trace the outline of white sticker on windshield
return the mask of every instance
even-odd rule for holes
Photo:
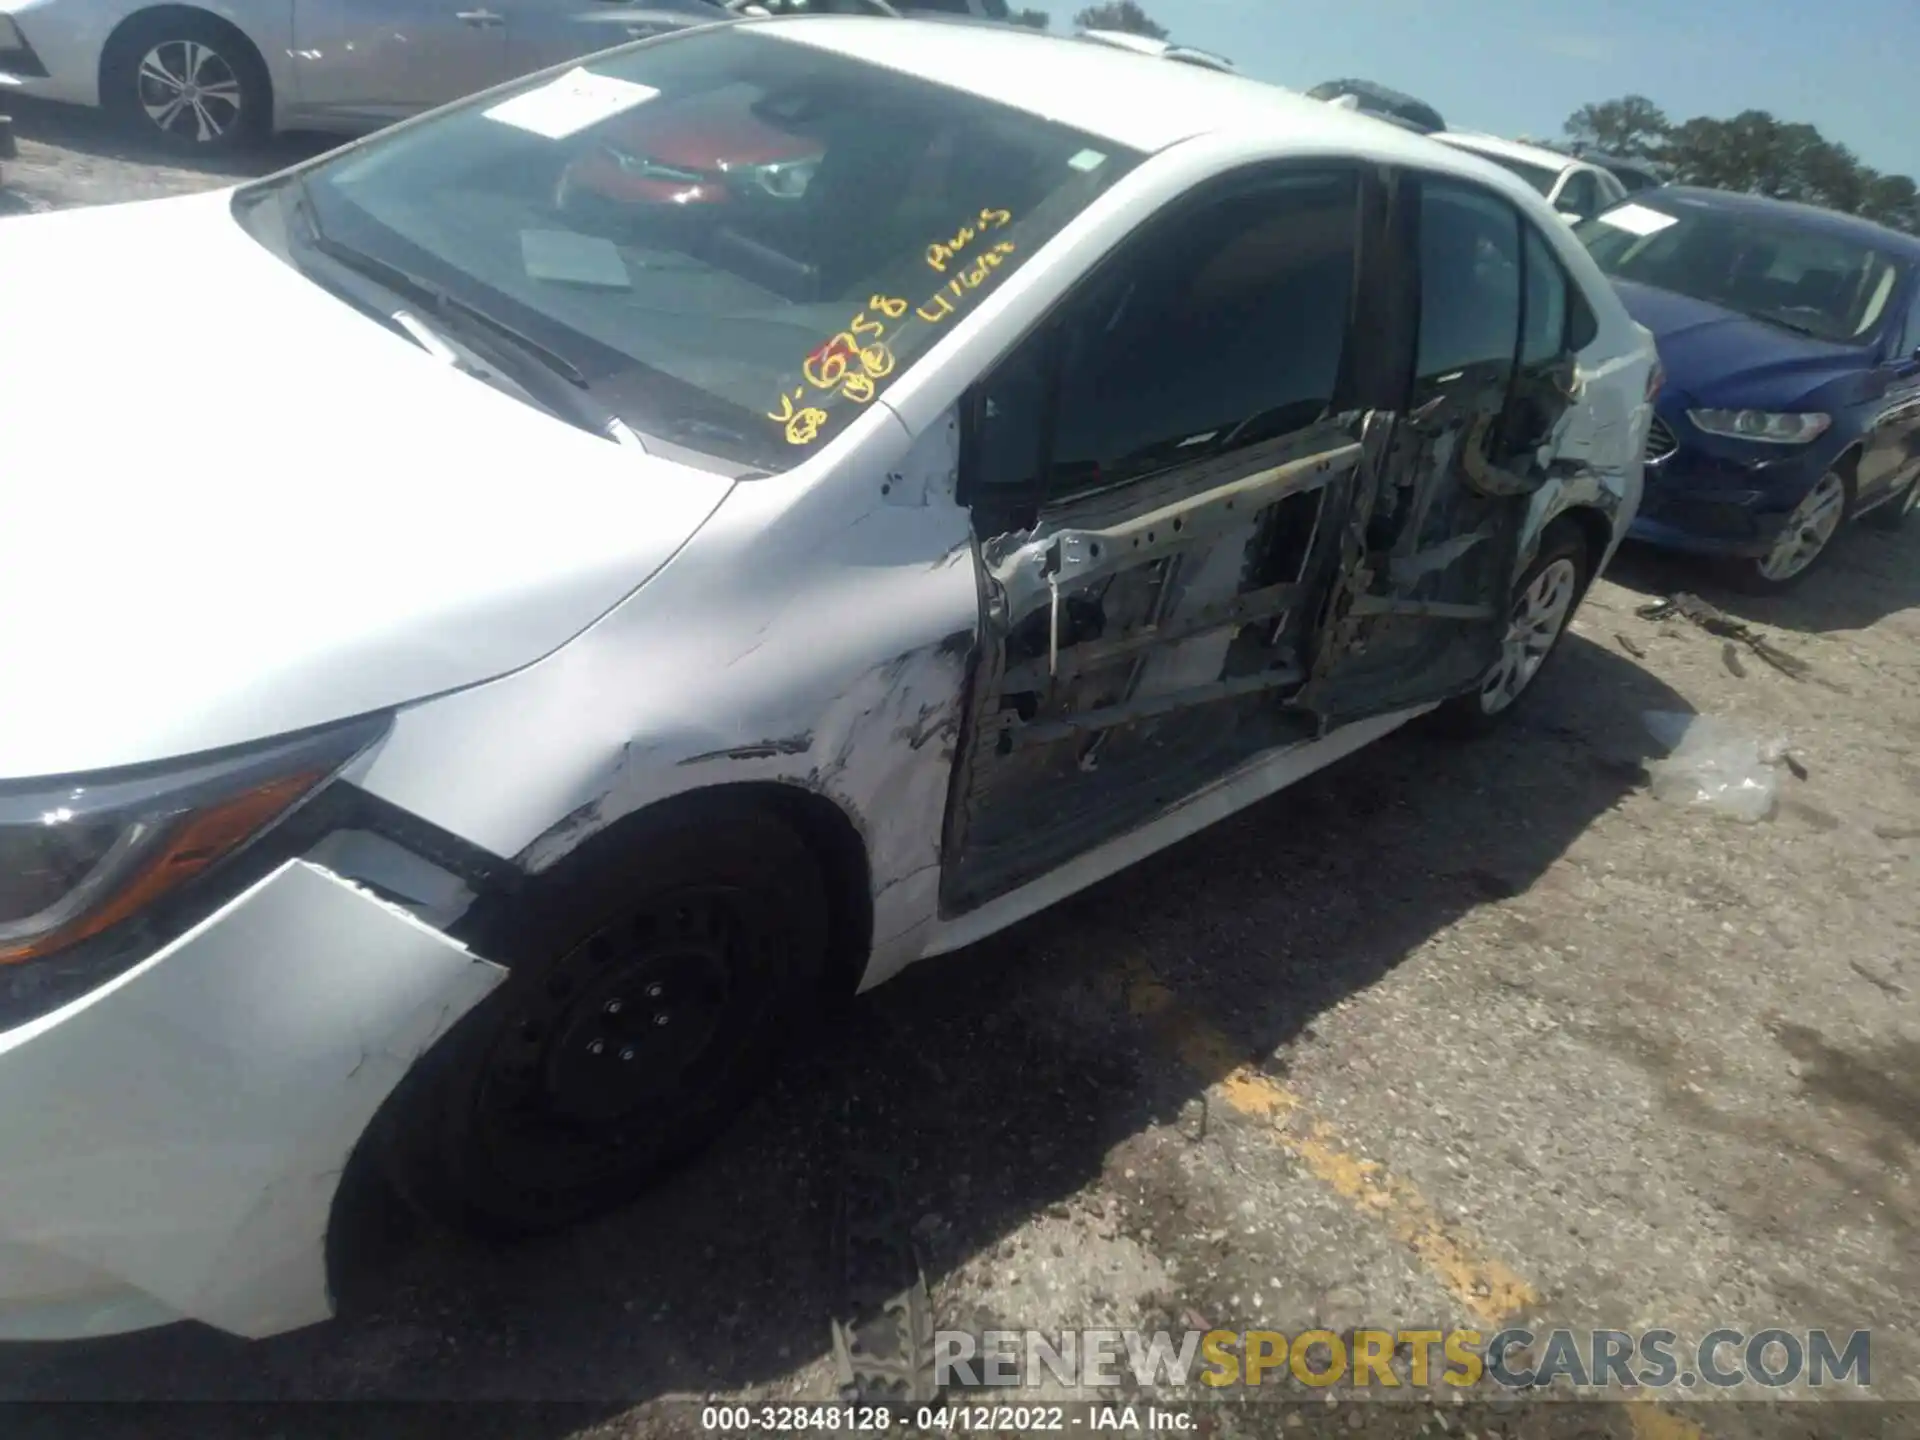
[[[657,97],[659,90],[577,67],[552,81],[501,102],[482,113],[488,118],[552,139],[564,138]]]
[[[1653,235],[1677,222],[1677,218],[1642,205],[1627,203],[1601,214],[1598,218],[1603,223],[1642,237]]]
[[[1070,168],[1082,172],[1091,172],[1103,164],[1107,157],[1104,153],[1091,149],[1083,149],[1071,157],[1068,162]]]

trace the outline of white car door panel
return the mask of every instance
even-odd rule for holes
[[[990,598],[943,850],[942,914],[959,914],[1030,882],[1157,815],[1261,752],[1313,737],[1317,719],[1284,703],[1301,687],[1332,546],[1321,520],[1364,480],[1362,431],[1381,422],[1363,412],[1353,306],[1360,175],[1347,167],[1314,164],[1240,177],[1180,203],[1110,258],[976,389],[968,405],[962,470]]]

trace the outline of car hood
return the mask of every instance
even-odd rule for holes
[[[1785,408],[1797,404],[1813,390],[1839,376],[1864,370],[1872,363],[1866,350],[1804,336],[1707,302],[1653,286],[1615,278],[1614,286],[1632,317],[1653,332],[1670,389],[1684,393],[1704,406],[1735,408]]]
[[[0,678],[0,779],[110,768],[222,747],[374,711],[489,679],[539,659],[591,624],[662,566],[720,504],[731,481],[596,439],[451,369],[323,291],[246,236],[220,193],[13,219],[0,225],[0,467]]]

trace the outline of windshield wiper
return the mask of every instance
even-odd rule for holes
[[[295,184],[302,216],[313,250],[407,298],[442,318],[455,317],[482,328],[510,344],[578,388],[589,388],[587,378],[576,364],[557,351],[476,306],[393,263],[335,239],[321,227],[304,177],[296,177]]]
[[[1829,339],[1822,331],[1803,323],[1788,319],[1771,311],[1753,312],[1755,318],[1791,331],[1814,338]]]
[[[626,447],[646,451],[645,443],[621,416],[588,396],[591,386],[581,369],[565,356],[488,313],[401,267],[332,238],[320,225],[304,177],[294,177],[296,201],[311,248],[345,268],[410,301],[454,332],[461,327],[446,324],[450,317],[484,333],[485,341],[475,350],[477,363],[462,358],[418,316],[397,310],[386,317],[426,351],[483,380],[490,378],[489,364],[498,365],[498,351],[504,347],[535,363],[543,380],[535,386],[525,366],[516,367],[523,373],[505,377],[527,400],[565,422]],[[462,335],[462,344],[474,349],[475,336]],[[552,384],[553,377],[565,381],[565,389]]]

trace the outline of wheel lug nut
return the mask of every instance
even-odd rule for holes
[[[590,1054],[598,1055],[604,1052],[605,1048],[605,1041],[598,1039],[594,1039],[588,1043],[587,1049]]]
[[[633,1046],[626,1046],[621,1049],[619,1053],[619,1059],[623,1061],[632,1061],[635,1057],[636,1052]]]
[[[616,1015],[620,1013],[623,1007],[623,1002],[616,998],[606,1002],[603,1008],[605,1015]]]
[[[664,996],[664,986],[657,982],[647,985],[645,993],[648,997],[656,999]]]
[[[663,1011],[654,1015],[653,1022],[655,1026],[664,1026],[668,1024],[670,1020],[669,1015]]]

